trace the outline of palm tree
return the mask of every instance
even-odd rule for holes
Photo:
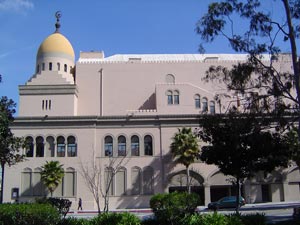
[[[185,127],[181,129],[178,129],[178,131],[174,136],[172,139],[173,140],[171,144],[171,152],[177,163],[183,164],[186,168],[187,184],[187,188],[189,194],[191,191],[189,179],[190,176],[189,171],[189,166],[193,163],[194,163],[198,156],[199,156],[200,150],[198,144],[197,136],[193,133],[191,128],[185,128]]]
[[[62,181],[62,179],[64,176],[64,171],[62,167],[63,165],[60,164],[59,161],[46,161],[46,163],[43,167],[42,165],[41,178],[41,179],[45,186],[47,187],[51,194],[51,198],[53,196],[53,192]]]

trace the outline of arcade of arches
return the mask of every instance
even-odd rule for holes
[[[300,189],[300,175],[298,167],[294,167],[285,174],[282,174],[282,171],[276,171],[269,173],[260,172],[253,178],[245,180],[241,186],[241,194],[245,199],[247,203],[261,202],[288,201],[288,193],[290,189]],[[216,201],[225,196],[230,196],[235,195],[236,191],[232,183],[233,177],[229,176],[224,176],[221,172],[217,171],[209,175],[206,180],[199,172],[190,169],[190,183],[192,192],[199,194],[202,204],[206,206],[209,202]],[[186,170],[182,170],[172,173],[168,177],[168,185],[167,187],[169,192],[180,191],[185,191],[187,181],[186,174]],[[285,195],[287,199],[283,199]]]

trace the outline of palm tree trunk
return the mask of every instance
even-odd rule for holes
[[[189,194],[191,193],[190,178],[190,173],[189,168],[190,167],[186,166],[186,170],[187,184],[187,190]]]

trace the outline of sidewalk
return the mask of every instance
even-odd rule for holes
[[[276,203],[272,202],[273,203],[267,203],[247,204],[240,208],[240,214],[251,214],[262,213],[266,215],[266,218],[269,223],[274,222],[284,221],[293,219],[293,209],[296,207],[300,207],[300,202],[280,202]],[[146,219],[153,216],[152,210],[149,207],[144,209],[117,209],[109,211],[111,212],[128,212],[132,213],[136,215],[141,219]],[[94,217],[98,215],[97,211],[93,210],[87,210],[79,211],[75,210],[69,212],[67,216],[69,217],[84,218],[90,218]],[[206,213],[213,213],[213,211],[208,209],[204,206],[199,206],[196,210],[199,214]],[[235,209],[221,209],[217,212],[224,214],[233,214],[235,211]]]

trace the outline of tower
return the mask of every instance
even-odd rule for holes
[[[60,33],[60,23],[61,13],[57,11],[55,15],[56,17],[55,32],[48,36],[40,45],[37,53],[35,74],[27,81],[25,85],[20,85],[19,88],[20,99],[19,108],[19,116],[72,116],[77,114],[77,89],[75,77],[75,55],[72,45],[66,37]]]

